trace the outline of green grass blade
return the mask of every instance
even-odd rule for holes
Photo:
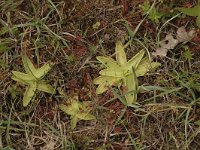
[[[182,7],[176,9],[184,14],[191,16],[196,16],[200,15],[200,4],[191,8],[186,8]]]

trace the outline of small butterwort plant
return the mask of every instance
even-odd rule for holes
[[[135,104],[137,99],[138,85],[137,77],[142,76],[143,76],[149,71],[156,68],[160,65],[160,63],[154,62],[147,57],[144,57],[145,51],[143,50],[140,51],[133,57],[128,61],[127,60],[126,54],[124,50],[128,45],[129,44],[123,45],[121,41],[117,41],[116,43],[115,52],[116,56],[116,60],[112,59],[111,57],[103,56],[98,56],[97,59],[100,62],[105,66],[105,69],[101,70],[99,74],[101,75],[92,81],[98,85],[96,92],[97,94],[101,94],[108,90],[110,86],[118,86],[122,85],[124,90],[123,92],[125,96],[126,102],[128,106],[131,105]]]
[[[71,123],[71,127],[72,129],[76,128],[77,122],[81,120],[91,120],[95,119],[95,116],[91,115],[90,112],[91,110],[90,103],[89,101],[85,101],[81,102],[79,101],[77,96],[74,97],[69,99],[68,102],[69,104],[67,105],[61,104],[60,103],[59,108],[68,115],[70,115]]]
[[[47,63],[48,64],[44,64],[41,68],[35,68],[30,59],[28,58],[26,54],[23,54],[22,56],[22,60],[24,68],[26,73],[21,72],[17,71],[12,71],[12,79],[26,86],[26,90],[23,97],[23,106],[26,107],[30,102],[33,98],[35,94],[36,90],[44,91],[45,92],[52,94],[54,94],[54,89],[51,85],[46,83],[47,82],[43,80],[44,77],[48,72],[51,68],[51,65]]]

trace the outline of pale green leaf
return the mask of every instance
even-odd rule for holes
[[[68,114],[68,111],[65,110],[68,110],[68,106],[64,105],[65,104],[60,104],[59,107],[61,110],[67,114]]]
[[[72,116],[77,114],[79,111],[79,102],[73,101],[70,105],[66,106],[67,105],[60,104],[59,107],[62,111],[69,115],[73,115]]]
[[[29,104],[35,93],[37,86],[36,82],[32,82],[32,84],[27,87],[23,97],[23,106],[25,107]]]
[[[102,83],[98,86],[96,90],[96,94],[101,94],[108,90],[109,88],[108,84],[105,82]]]
[[[34,76],[39,79],[46,75],[47,73],[47,71],[48,73],[50,69],[51,71],[51,67],[50,64],[44,64],[43,66],[37,69],[33,72]]]
[[[137,96],[137,92],[136,94],[137,90],[137,78],[135,74],[136,73],[134,73],[127,75],[124,79],[124,85],[126,89],[127,87],[127,91],[124,92],[126,92],[125,97],[128,105],[133,104],[137,103],[136,102]]]
[[[117,82],[121,80],[122,78],[117,77],[105,76],[101,76],[97,77],[96,79],[94,79],[93,83],[98,85],[99,84],[104,83],[105,82],[109,84],[107,85],[112,85]]]
[[[98,61],[99,61],[104,65],[109,68],[109,67],[113,67],[117,68],[120,67],[115,60],[109,57],[99,56],[96,57]]]
[[[135,71],[137,77],[142,76],[143,76],[149,71],[155,69],[160,66],[160,63],[155,62],[151,62],[147,57],[145,59],[144,57],[138,66]]]
[[[51,68],[50,64],[45,64],[40,68],[36,69],[29,58],[28,58],[26,54],[25,53],[22,57],[23,63],[25,70],[28,74],[32,75],[36,78],[39,79],[43,77]]]
[[[113,77],[105,76],[100,76],[94,80],[94,84],[99,84],[99,86],[97,88],[96,93],[99,94],[100,94],[106,91],[107,89],[108,91],[108,88],[114,85],[119,82],[122,78]]]
[[[119,65],[123,65],[122,66],[126,64],[127,62],[126,54],[124,50],[124,47],[121,41],[117,41],[116,44],[115,50],[116,54],[116,59],[118,64],[119,62]]]
[[[131,70],[133,68],[131,67],[137,68],[137,67],[142,59],[145,53],[144,49],[143,51],[142,49],[141,51],[137,53],[134,57],[132,57],[124,67],[128,70]]]
[[[20,79],[13,75],[11,78],[13,80],[18,82],[22,84],[29,85],[31,81],[24,81]]]
[[[51,84],[44,83],[40,82],[42,83],[38,83],[37,89],[41,91],[43,91],[47,93],[54,94],[55,92],[55,88],[50,85]]]
[[[20,72],[16,71],[12,71],[12,72],[16,79],[17,77],[19,81],[20,79],[23,83],[24,80],[24,82],[32,80],[35,80],[34,76],[30,75],[31,74],[27,74]]]
[[[26,72],[27,73],[34,76],[33,72],[37,71],[36,70],[34,66],[31,61],[26,54],[23,54],[22,57],[23,64]]]
[[[75,116],[71,116],[71,122],[70,122],[72,130],[73,129],[75,129],[78,121],[78,118]]]
[[[121,68],[115,69],[117,68],[108,68],[110,69],[105,69],[100,71],[99,74],[105,76],[109,76],[122,78],[124,75],[123,70]]]
[[[91,120],[95,119],[95,116],[92,115],[87,113],[80,113],[76,115],[76,117],[82,120]]]

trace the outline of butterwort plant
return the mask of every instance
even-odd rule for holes
[[[130,106],[136,103],[137,98],[138,86],[138,77],[143,76],[149,71],[156,68],[161,64],[157,62],[152,62],[152,60],[147,57],[144,57],[145,53],[145,50],[141,50],[134,56],[129,60],[127,60],[125,49],[128,45],[128,43],[124,45],[123,45],[121,41],[117,41],[116,44],[115,51],[116,59],[114,60],[113,58],[106,56],[96,56],[97,60],[103,64],[105,68],[99,72],[100,76],[96,78],[93,82],[98,85],[96,92],[97,94],[101,94],[108,90],[111,86],[122,86],[124,90],[123,89],[123,93],[125,97],[127,105]]]
[[[95,118],[96,117],[91,114],[90,113],[91,110],[90,103],[89,101],[82,101],[84,102],[79,101],[77,96],[75,96],[73,97],[68,99],[68,103],[67,105],[63,104],[61,104],[60,103],[59,108],[68,115],[70,115],[71,123],[71,128],[74,129],[75,129],[78,122],[78,121],[83,120],[94,120]]]
[[[49,72],[51,68],[51,64],[47,63],[43,65],[43,66],[39,68],[35,68],[33,64],[26,54],[23,54],[22,56],[22,60],[24,68],[26,73],[21,72],[17,71],[12,71],[12,79],[26,86],[26,89],[23,98],[23,106],[26,107],[30,102],[33,98],[35,94],[36,90],[42,91],[45,92],[52,94],[54,94],[55,90],[53,87],[44,80],[43,79],[45,75]]]

